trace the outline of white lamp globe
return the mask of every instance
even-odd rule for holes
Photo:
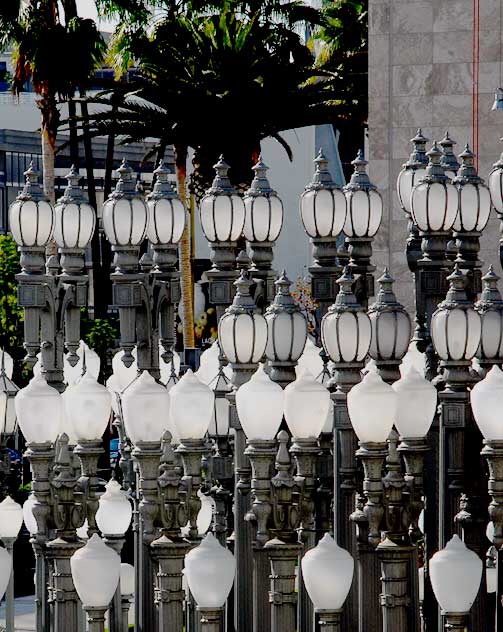
[[[120,577],[120,567],[121,563],[119,555],[104,543],[97,534],[93,534],[85,546],[76,551],[70,559],[71,572],[76,591],[84,607],[108,607],[118,585]]]
[[[8,495],[0,504],[0,539],[7,538],[17,538],[23,522],[23,507],[17,503]]]
[[[121,393],[121,385],[116,375],[112,374],[106,381],[106,387],[109,392],[111,396],[111,405],[115,416],[120,416],[120,411],[119,400]]]
[[[410,199],[413,187],[425,175],[428,162],[425,151],[427,139],[424,137],[420,128],[419,128],[415,137],[410,141],[413,143],[414,149],[406,163],[403,164],[403,167],[398,176],[397,181],[397,193],[400,205],[405,212],[410,215],[411,211]]]
[[[76,531],[77,536],[82,540],[88,541],[87,540],[89,539],[88,532],[89,526],[87,518],[83,522],[82,526],[77,528]]]
[[[315,165],[315,172],[311,183],[307,185],[300,199],[300,213],[304,228],[309,237],[313,239],[328,238],[336,238],[342,231],[346,217],[346,198],[340,187],[334,182],[328,168],[328,162],[321,148],[314,161]]]
[[[38,526],[35,517],[33,513],[33,508],[36,503],[36,498],[33,492],[31,492],[27,500],[23,504],[22,510],[23,514],[23,520],[28,531],[32,536],[38,532]]]
[[[298,375],[304,370],[306,370],[317,378],[323,371],[323,361],[320,355],[321,349],[315,345],[311,338],[308,335],[306,342],[303,353],[302,353],[297,362],[296,370]]]
[[[171,402],[170,407],[170,416],[181,439],[202,439],[207,431],[214,412],[215,395],[211,389],[200,381],[193,372],[189,369],[170,391]]]
[[[295,381],[288,384],[284,390],[284,413],[286,422],[294,438],[317,438],[322,431],[331,407],[330,393],[326,387],[316,381],[313,375],[305,371],[299,375]]]
[[[12,356],[6,351],[0,349],[0,363],[4,368],[6,374],[9,379],[12,379],[14,366],[14,362]]]
[[[253,167],[254,178],[243,199],[245,207],[245,220],[243,230],[246,240],[250,242],[275,242],[279,236],[283,221],[283,204],[276,192],[271,188],[266,175],[268,168],[260,157],[258,161]]]
[[[488,177],[488,182],[492,203],[495,209],[498,214],[503,214],[503,152],[498,161],[494,165]]]
[[[169,180],[170,175],[170,171],[161,160],[158,167],[154,172],[157,178],[152,191],[146,198],[149,211],[149,221],[147,231],[147,236],[152,245],[158,245],[177,244],[182,237],[185,225],[185,208]]]
[[[108,241],[114,246],[129,246],[136,247],[140,245],[145,238],[148,222],[148,208],[143,195],[136,191],[132,170],[124,159],[117,171],[119,178],[115,189],[104,203],[103,210],[103,227]]]
[[[96,352],[88,346],[85,342],[81,340],[78,351],[79,358],[76,364],[73,367],[68,360],[68,354],[65,355],[64,370],[63,368],[65,382],[69,385],[73,384],[79,381],[84,373],[88,373],[98,379],[100,373],[101,363],[100,358]]]
[[[214,536],[210,533],[205,536],[200,545],[192,549],[185,557],[185,566],[184,571],[190,591],[198,606],[204,608],[219,608],[223,606],[232,587],[236,570],[236,562],[234,557],[228,549],[221,546]]]
[[[8,586],[12,571],[12,557],[5,548],[0,548],[0,598],[3,598],[4,595]]]
[[[15,399],[15,406],[18,423],[27,443],[34,443],[55,442],[60,429],[63,411],[63,401],[61,395],[53,388],[48,385],[41,374],[32,378],[27,386],[19,391]]]
[[[88,202],[79,186],[80,175],[73,165],[65,178],[69,181],[63,196],[59,198],[54,208],[55,218],[54,239],[59,248],[76,249],[85,249],[90,242],[94,232],[96,221],[96,215],[94,209]]]
[[[425,176],[414,185],[411,196],[411,213],[414,222],[421,231],[426,233],[435,232],[445,232],[452,229],[458,213],[458,192],[455,186],[445,174],[443,168],[440,164],[440,160],[443,154],[435,141],[428,154],[429,162]]]
[[[309,550],[303,557],[301,562],[302,576],[310,598],[316,610],[338,610],[342,608],[351,587],[354,569],[354,561],[351,555],[344,549],[339,546],[327,532],[316,546]]]
[[[112,408],[112,397],[106,387],[98,383],[96,378],[86,372],[82,379],[68,391],[68,395],[64,398],[65,402],[66,415],[69,423],[73,428],[78,440],[92,441],[101,439],[110,419]]]
[[[442,611],[454,613],[468,613],[477,595],[480,585],[483,567],[481,559],[463,543],[458,536],[454,535],[444,548],[432,556],[429,567],[431,584],[433,591]]]
[[[485,378],[476,384],[472,389],[470,393],[470,400],[475,420],[484,438],[490,440],[503,440],[503,421],[501,417],[501,408],[503,404],[503,371],[495,364],[487,374]]]
[[[265,372],[263,365],[260,365],[248,382],[242,385],[236,392],[236,405],[239,419],[244,432],[248,440],[260,439],[265,440],[273,440],[278,432],[283,416],[284,396],[283,389],[277,383],[273,382]]]
[[[383,210],[383,203],[382,198],[376,187],[371,183],[366,170],[367,162],[363,157],[363,153],[360,149],[355,160],[351,162],[355,169],[348,184],[344,188],[346,198],[347,210],[343,233],[349,238],[369,238],[375,236],[381,223]]]
[[[332,401],[330,401],[329,409],[327,413],[327,416],[325,421],[321,432],[324,433],[333,433],[334,427],[334,405]]]
[[[102,534],[109,535],[122,535],[126,533],[131,522],[132,514],[132,507],[125,493],[121,488],[120,484],[113,478],[105,485],[106,491],[100,496],[99,505],[96,515],[96,523]]]
[[[236,242],[242,234],[245,220],[245,207],[242,199],[231,185],[227,174],[229,167],[221,156],[219,160],[214,166],[216,176],[211,187],[207,191],[200,202],[200,217],[202,229],[206,238],[210,242]]]
[[[459,205],[458,214],[453,226],[454,230],[460,232],[482,231],[486,226],[489,219],[491,208],[491,199],[489,189],[484,183],[482,179],[478,177],[474,164],[475,156],[466,144],[464,151],[460,155],[462,163],[456,177],[453,181],[457,188],[459,193]]]
[[[126,366],[122,360],[124,352],[120,351],[115,354],[112,359],[112,364],[113,376],[114,374],[120,387],[119,392],[123,391],[137,378],[137,360],[136,362],[137,352],[135,347],[131,352],[134,360],[130,366]]]
[[[411,365],[401,378],[393,383],[392,387],[397,395],[397,412],[395,422],[396,427],[401,437],[412,438],[425,437],[430,429],[437,407],[437,389]]]
[[[131,564],[125,563],[121,563],[120,570],[120,587],[121,595],[128,596],[134,595],[135,589],[135,572],[134,568]]]
[[[162,435],[169,423],[169,417],[170,395],[165,387],[155,381],[148,371],[143,371],[136,381],[124,392],[122,399],[123,416],[126,432],[133,444],[140,442],[160,442]]]
[[[398,397],[393,388],[384,382],[378,374],[373,371],[369,371],[359,384],[355,385],[349,392],[347,396],[348,413],[354,430],[360,442],[365,443],[371,442],[378,443],[385,443],[395,422],[397,413]]]
[[[43,191],[38,181],[40,174],[31,162],[29,168],[24,174],[26,182],[23,190],[17,197],[15,201],[9,208],[9,227],[15,241],[19,246],[32,247],[44,247],[51,239],[54,229],[54,210],[48,198]]]

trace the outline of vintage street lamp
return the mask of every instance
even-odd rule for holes
[[[219,160],[214,166],[216,174],[211,187],[207,190],[199,205],[201,226],[206,239],[210,242],[210,258],[212,262],[212,269],[207,272],[210,283],[210,302],[217,306],[218,319],[222,314],[223,310],[232,303],[233,291],[233,284],[236,279],[236,273],[235,269],[237,241],[242,235],[246,214],[243,200],[231,184],[228,175],[229,166],[221,156]]]
[[[301,561],[302,573],[306,588],[313,603],[315,611],[318,615],[320,624],[325,632],[340,632],[342,607],[351,587],[354,569],[354,561],[351,555],[345,550],[338,546],[329,534],[325,534],[316,547],[306,552]]]
[[[407,351],[411,335],[411,323],[410,318],[406,310],[397,300],[393,291],[393,280],[386,267],[383,274],[378,280],[379,288],[376,302],[372,304],[367,312],[371,322],[372,334],[369,355],[375,361],[378,373],[385,382],[391,383],[400,378],[399,366],[402,359]]]
[[[0,548],[0,594],[3,599],[3,595],[4,596],[10,581],[12,574],[12,570],[13,564],[12,557],[5,548]]]
[[[360,303],[366,307],[368,302],[368,298],[374,294],[373,279],[372,274],[376,268],[369,262],[372,255],[372,241],[379,228],[382,219],[383,205],[382,198],[376,186],[372,184],[366,171],[367,162],[363,157],[361,149],[353,163],[355,169],[348,184],[344,188],[347,206],[346,220],[343,229],[349,248],[350,265],[353,273],[357,278],[355,293]]]
[[[265,314],[268,330],[267,343],[265,354],[268,361],[268,366],[271,379],[284,386],[295,379],[295,367],[305,347],[307,336],[307,321],[294,301],[290,291],[291,283],[284,270],[280,277],[274,283],[277,292],[273,302],[266,310]]]
[[[489,174],[488,179],[488,184],[490,192],[492,204],[500,220],[500,226],[503,219],[503,152],[496,163],[494,163],[493,168]],[[499,249],[500,263],[503,267],[503,237],[500,237],[500,244]]]
[[[120,557],[110,547],[106,546],[98,535],[94,534],[89,540],[86,545],[77,551],[70,560],[71,572],[76,590],[87,614],[89,632],[104,632],[105,614],[119,583],[120,575]]]
[[[12,567],[13,553],[13,546],[17,538],[23,522],[23,508],[8,495],[0,504],[0,538],[10,556]],[[6,602],[5,617],[7,630],[15,630],[15,612],[14,589],[14,573],[11,572],[6,591]]]
[[[243,233],[249,246],[252,265],[250,269],[252,276],[263,280],[265,288],[266,303],[272,302],[274,295],[274,281],[276,274],[271,268],[273,257],[272,251],[274,243],[278,238],[283,224],[283,204],[276,192],[271,187],[266,175],[268,168],[260,157],[258,161],[253,167],[254,178],[243,199],[245,207],[245,218]]]
[[[315,165],[315,172],[311,181],[306,187],[300,199],[300,213],[304,228],[313,245],[313,264],[310,268],[312,296],[321,304],[321,318],[329,306],[335,299],[338,287],[334,281],[341,271],[337,261],[337,238],[342,232],[346,218],[346,199],[341,187],[334,182],[328,168],[328,161],[321,148],[314,161]]]
[[[126,632],[129,627],[129,611],[132,599],[134,598],[135,592],[135,570],[132,565],[125,563],[121,563],[119,587],[121,596],[122,617],[121,632]]]
[[[487,273],[482,277],[483,289],[479,299],[475,306],[476,311],[480,314],[481,320],[481,334],[480,345],[476,355],[477,357],[477,371],[482,379],[492,366],[502,365],[503,361],[503,302],[498,287],[498,282],[499,278],[495,273],[491,264]]]
[[[6,493],[14,483],[15,486],[17,481],[11,480],[11,463],[10,454],[6,445],[8,438],[13,436],[16,430],[17,422],[15,407],[15,398],[19,389],[6,372],[5,359],[5,353],[2,351],[0,365],[0,452],[1,456],[0,465],[0,488]]]
[[[458,170],[461,166],[453,150],[453,148],[456,143],[453,139],[450,138],[448,131],[446,131],[444,138],[438,142],[442,150],[443,154],[441,158],[440,163],[444,170],[444,172],[452,181],[456,177]]]
[[[197,604],[197,610],[201,617],[201,632],[223,632],[224,628],[222,623],[223,607],[232,587],[236,571],[236,560],[229,550],[220,545],[215,537],[210,532],[202,541],[200,545],[194,548],[186,555],[184,573],[186,577],[190,591]]]
[[[454,535],[444,548],[433,556],[430,561],[430,578],[434,594],[441,608],[445,623],[445,631],[453,631],[466,632],[468,628],[468,619],[470,610],[479,590],[482,575],[483,565],[481,560],[474,552],[467,548],[457,535]]]

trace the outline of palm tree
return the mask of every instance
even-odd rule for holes
[[[38,96],[37,105],[41,114],[41,130],[44,189],[54,202],[54,161],[57,133],[60,120],[58,100],[72,97],[76,86],[86,83],[102,59],[106,46],[93,21],[77,17],[75,0],[63,0],[62,5],[68,19],[64,21],[60,13],[57,0],[10,0],[0,6],[0,46],[14,45],[15,66],[12,87],[14,94],[20,94],[30,80]]]

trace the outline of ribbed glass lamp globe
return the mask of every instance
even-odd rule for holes
[[[411,197],[412,191],[416,183],[420,181],[424,176],[426,172],[426,166],[418,168],[412,169],[405,167],[400,171],[397,180],[397,193],[401,207],[406,213],[411,214]]]
[[[181,239],[185,225],[185,219],[186,215],[184,206],[175,191],[169,180],[170,171],[162,162],[154,172],[157,178],[152,191],[146,198],[149,212],[149,220],[147,230],[147,236],[152,245],[158,245],[177,244]]]
[[[377,373],[369,371],[358,385],[354,385],[347,395],[347,403],[350,420],[354,430],[360,442],[365,443],[371,442],[382,443],[386,441],[396,420],[398,400],[398,396],[391,386],[385,383]]]
[[[503,214],[503,153],[494,165],[488,177],[488,184],[492,203],[495,209],[498,214]]]
[[[33,443],[54,442],[59,434],[63,411],[63,401],[61,396],[54,388],[50,387],[41,375],[37,375],[30,381],[28,385],[19,391],[15,399],[15,408],[19,426],[27,443]]]
[[[199,607],[208,608],[219,608],[223,606],[233,585],[236,568],[236,562],[234,557],[228,549],[221,546],[213,534],[209,533],[205,536],[200,545],[192,549],[185,557],[185,565],[184,572],[191,593]]]
[[[5,548],[0,548],[0,598],[4,598],[3,597],[5,593],[11,576],[12,570],[12,557]]]
[[[133,444],[140,442],[160,442],[162,435],[168,426],[170,399],[170,395],[164,386],[158,383],[154,379],[147,371],[143,371],[139,377],[124,393],[122,397],[123,414],[126,432]]]
[[[346,218],[343,231],[348,238],[369,238],[375,236],[379,228],[382,219],[383,207],[382,197],[370,180],[366,171],[367,162],[363,157],[363,152],[359,151],[357,158],[351,163],[356,168],[348,184],[344,188],[346,200]]]
[[[286,422],[293,437],[298,438],[317,438],[322,431],[331,407],[330,393],[326,387],[321,384],[307,371],[303,371],[294,382],[289,383],[284,390],[284,413]]]
[[[103,208],[103,227],[108,241],[115,246],[139,246],[144,239],[147,231],[149,211],[143,195],[136,191],[132,170],[124,160],[117,170],[119,178],[116,188],[105,202]]]
[[[170,415],[173,422],[181,439],[198,439],[203,438],[207,431],[214,412],[215,395],[211,389],[200,381],[193,372],[189,369],[170,391]]]
[[[23,522],[23,507],[17,503],[8,495],[0,504],[0,539],[7,538],[17,538]]]
[[[36,534],[38,530],[38,526],[35,517],[33,513],[33,508],[36,503],[36,498],[33,492],[31,492],[27,500],[23,504],[22,510],[23,516],[23,520],[25,524],[26,528],[31,535]]]
[[[9,208],[9,227],[15,241],[19,246],[32,247],[43,247],[49,242],[54,232],[55,214],[52,205],[38,183],[39,173],[31,163],[29,169],[24,173],[26,181],[24,189]]]
[[[255,175],[250,187],[246,192],[243,199],[245,207],[245,219],[243,233],[247,241],[254,242],[274,242],[279,236],[283,222],[283,204],[277,194],[270,186],[266,174],[268,168],[260,158],[253,168]]]
[[[252,308],[238,312],[233,310],[231,306],[222,316],[218,325],[218,333],[220,345],[223,353],[230,363],[237,364],[247,364],[260,362],[265,352],[268,333],[266,320],[261,313],[255,313]]]
[[[245,220],[245,207],[242,199],[231,185],[227,175],[229,168],[222,156],[214,168],[217,174],[210,188],[203,197],[200,203],[200,219],[203,232],[207,240],[211,242],[236,242],[242,234]]]
[[[478,313],[470,306],[464,308],[444,309],[440,306],[433,314],[431,322],[431,333],[434,347],[441,360],[471,360],[475,355],[479,346],[481,334],[481,319]]]
[[[79,440],[97,440],[101,438],[109,422],[112,410],[112,397],[106,387],[98,383],[96,378],[86,372],[82,379],[71,388],[64,399],[67,418],[69,423],[73,428],[75,434]]]
[[[129,527],[132,516],[132,506],[120,485],[115,479],[111,479],[106,485],[106,491],[100,496],[98,509],[96,515],[96,523],[102,534],[109,535],[122,535],[126,533]]]
[[[437,389],[411,365],[401,378],[393,383],[392,387],[398,398],[395,424],[400,436],[407,438],[425,437],[430,429],[437,407]]]
[[[352,584],[354,568],[354,561],[351,555],[337,544],[329,534],[325,534],[316,547],[309,550],[303,557],[301,561],[302,575],[308,594],[316,610],[337,610],[341,609],[346,599]]]
[[[16,421],[15,398],[19,389],[9,377],[6,372],[2,370],[0,373],[0,434],[13,434],[16,429]]]
[[[261,364],[249,381],[241,386],[236,393],[236,405],[239,418],[243,431],[249,440],[257,439],[268,440],[274,439],[280,427],[283,415],[284,399],[283,389],[269,378]]]
[[[128,596],[134,595],[135,589],[135,572],[134,567],[130,564],[125,563],[121,563],[120,572],[120,589],[121,595]]]
[[[453,230],[466,232],[473,231],[483,231],[486,226],[490,216],[491,204],[489,189],[483,184],[471,184],[469,183],[460,188],[459,195],[459,211],[453,226]]]
[[[479,591],[482,574],[483,566],[481,559],[472,551],[468,548],[458,536],[454,535],[444,548],[433,555],[429,566],[431,583],[433,591],[442,611],[453,613],[468,613]]]
[[[475,419],[484,438],[490,440],[503,440],[503,421],[501,417],[501,411],[503,404],[503,372],[496,364],[487,374],[485,378],[476,384],[472,389],[470,393],[470,399],[473,412]]]
[[[365,312],[355,312],[351,311],[339,312],[329,310],[322,319],[321,328],[321,333],[323,345],[331,360],[336,363],[343,362],[362,362],[368,353],[371,342],[371,325],[369,317]]]
[[[71,572],[76,591],[84,606],[93,607],[108,607],[118,585],[120,577],[120,567],[121,563],[119,555],[104,543],[98,535],[94,534],[89,540],[86,545],[75,552],[70,559]]]
[[[54,239],[60,248],[74,248],[83,249],[89,244],[94,232],[96,221],[96,214],[93,208],[85,198],[78,184],[80,176],[73,166],[66,177],[69,183],[63,195],[57,202],[54,208],[55,218]]]

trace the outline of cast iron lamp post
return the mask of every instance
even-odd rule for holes
[[[476,355],[477,357],[477,372],[482,379],[492,367],[503,364],[503,302],[498,287],[498,282],[499,278],[495,273],[491,264],[487,273],[482,278],[483,288],[479,301],[475,304],[475,308],[481,317],[481,334],[480,345]]]
[[[12,560],[13,558],[13,547],[17,538],[23,522],[23,508],[8,495],[0,504],[0,538]],[[14,583],[14,572],[11,572],[7,587],[5,616],[6,622],[6,630],[14,630],[15,618]]]
[[[482,562],[476,554],[465,546],[458,536],[454,535],[445,548],[433,555],[430,561],[430,574],[432,587],[436,598],[441,608],[445,623],[445,630],[449,632],[453,631],[466,632],[469,628],[469,612],[478,593],[481,581],[483,567]],[[479,628],[472,627],[474,631]]]
[[[302,573],[307,591],[312,601],[321,626],[324,632],[340,632],[342,608],[351,587],[354,569],[354,560],[348,552],[338,546],[329,534],[325,534],[316,547],[306,552],[301,561]]]

